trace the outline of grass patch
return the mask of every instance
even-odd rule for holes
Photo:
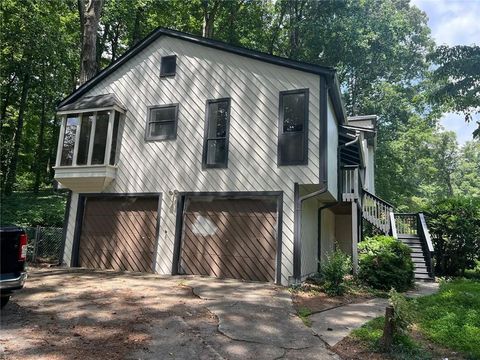
[[[454,350],[462,352],[469,358],[476,359],[480,359],[480,282],[472,280],[462,279],[459,279],[441,284],[440,290],[437,294],[417,299],[418,324],[419,328],[423,335],[433,342],[440,344]]]
[[[396,335],[394,338],[394,344],[392,347],[392,351],[388,354],[390,358],[402,360],[412,359],[425,360],[432,358],[431,354],[423,348],[423,346],[407,336]],[[356,339],[361,341],[367,345],[372,350],[376,352],[380,350],[379,342],[383,334],[384,320],[385,322],[384,316],[373,319],[361,327],[352,331],[351,336]]]
[[[0,209],[0,225],[7,225],[11,224],[26,227],[39,225],[44,226],[49,226],[62,227],[63,223],[67,196],[66,192],[61,192],[43,191],[36,194],[29,192],[15,192],[8,196],[2,196],[0,200],[1,204]]]
[[[312,313],[311,310],[306,307],[300,307],[302,308],[298,309],[297,314],[305,325],[309,327],[311,327],[312,323],[309,317]]]

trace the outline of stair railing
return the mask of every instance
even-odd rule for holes
[[[354,201],[360,197],[360,193],[361,183],[359,173],[359,169],[358,165],[345,165],[341,167],[341,191],[342,201],[350,202]]]
[[[395,221],[398,234],[405,235],[409,235],[418,236],[418,228],[417,213],[395,213]]]
[[[393,212],[393,206],[371,193],[363,189],[363,198],[362,205],[363,217],[369,222],[376,227],[385,234],[391,233],[391,215],[389,214]]]
[[[428,272],[431,277],[434,277],[434,267],[433,263],[434,249],[430,234],[427,226],[425,218],[423,213],[418,213],[418,226],[419,234],[424,241],[426,248],[426,253],[425,251]]]

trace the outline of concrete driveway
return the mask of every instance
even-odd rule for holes
[[[247,359],[339,359],[336,355],[329,351],[321,340],[295,316],[288,290],[273,285],[193,277],[164,277],[156,275],[65,269],[32,270],[24,291],[18,293],[1,312],[0,358],[13,359]]]

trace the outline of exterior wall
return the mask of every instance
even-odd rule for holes
[[[328,255],[335,250],[336,235],[335,232],[335,221],[336,223],[335,215],[329,208],[322,210],[321,215],[321,262],[325,261]]]
[[[346,253],[350,256],[352,256],[352,219],[351,215],[345,215],[335,214],[335,228],[336,238],[339,249]]]
[[[107,187],[106,192],[134,193],[139,192],[161,192],[165,194],[162,201],[161,220],[156,271],[161,274],[171,274],[175,231],[176,198],[167,194],[174,191],[284,191],[283,216],[282,283],[286,284],[293,273],[294,183],[307,184],[318,184],[319,167],[319,76],[243,57],[181,40],[163,36],[94,87],[86,96],[114,93],[127,109],[121,141],[116,179]],[[308,88],[310,92],[309,114],[308,165],[277,167],[277,144],[279,91]],[[202,159],[206,100],[231,96],[231,108],[228,168],[202,170]],[[146,142],[144,138],[148,105],[179,103],[177,140]],[[159,69],[161,56],[177,54],[177,73],[175,77],[159,79]],[[73,232],[75,211],[70,211],[69,232]],[[72,210],[77,208],[72,200]]]
[[[338,133],[338,123],[334,111],[332,103],[329,95],[328,101],[327,124],[327,128],[328,136],[327,134],[328,144],[328,159],[327,157],[328,165],[327,164],[328,171],[328,189],[330,193],[336,201],[338,198]]]
[[[77,193],[72,192],[71,197],[70,204],[69,217],[67,223],[67,230],[66,234],[64,251],[63,258],[63,263],[70,267],[73,245],[74,237],[76,218],[77,214],[78,202],[79,197]]]
[[[301,242],[302,246],[301,251],[301,278],[303,279],[318,271],[318,204],[317,199],[313,198],[304,201],[302,205],[301,228]]]
[[[367,180],[366,181],[367,190],[372,193],[375,194],[375,160],[374,148],[372,145],[368,145],[367,150],[367,161],[366,176]]]

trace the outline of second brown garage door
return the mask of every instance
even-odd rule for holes
[[[180,271],[187,274],[207,275],[218,277],[271,282],[275,282],[276,255],[277,251],[276,238],[277,211],[275,198],[253,199],[213,199],[197,197],[186,200],[183,224],[182,245],[180,259]]]
[[[78,265],[82,267],[101,269],[110,269],[126,271],[147,272],[154,272],[154,259],[156,247],[158,197],[87,197],[85,205],[79,246]]]

